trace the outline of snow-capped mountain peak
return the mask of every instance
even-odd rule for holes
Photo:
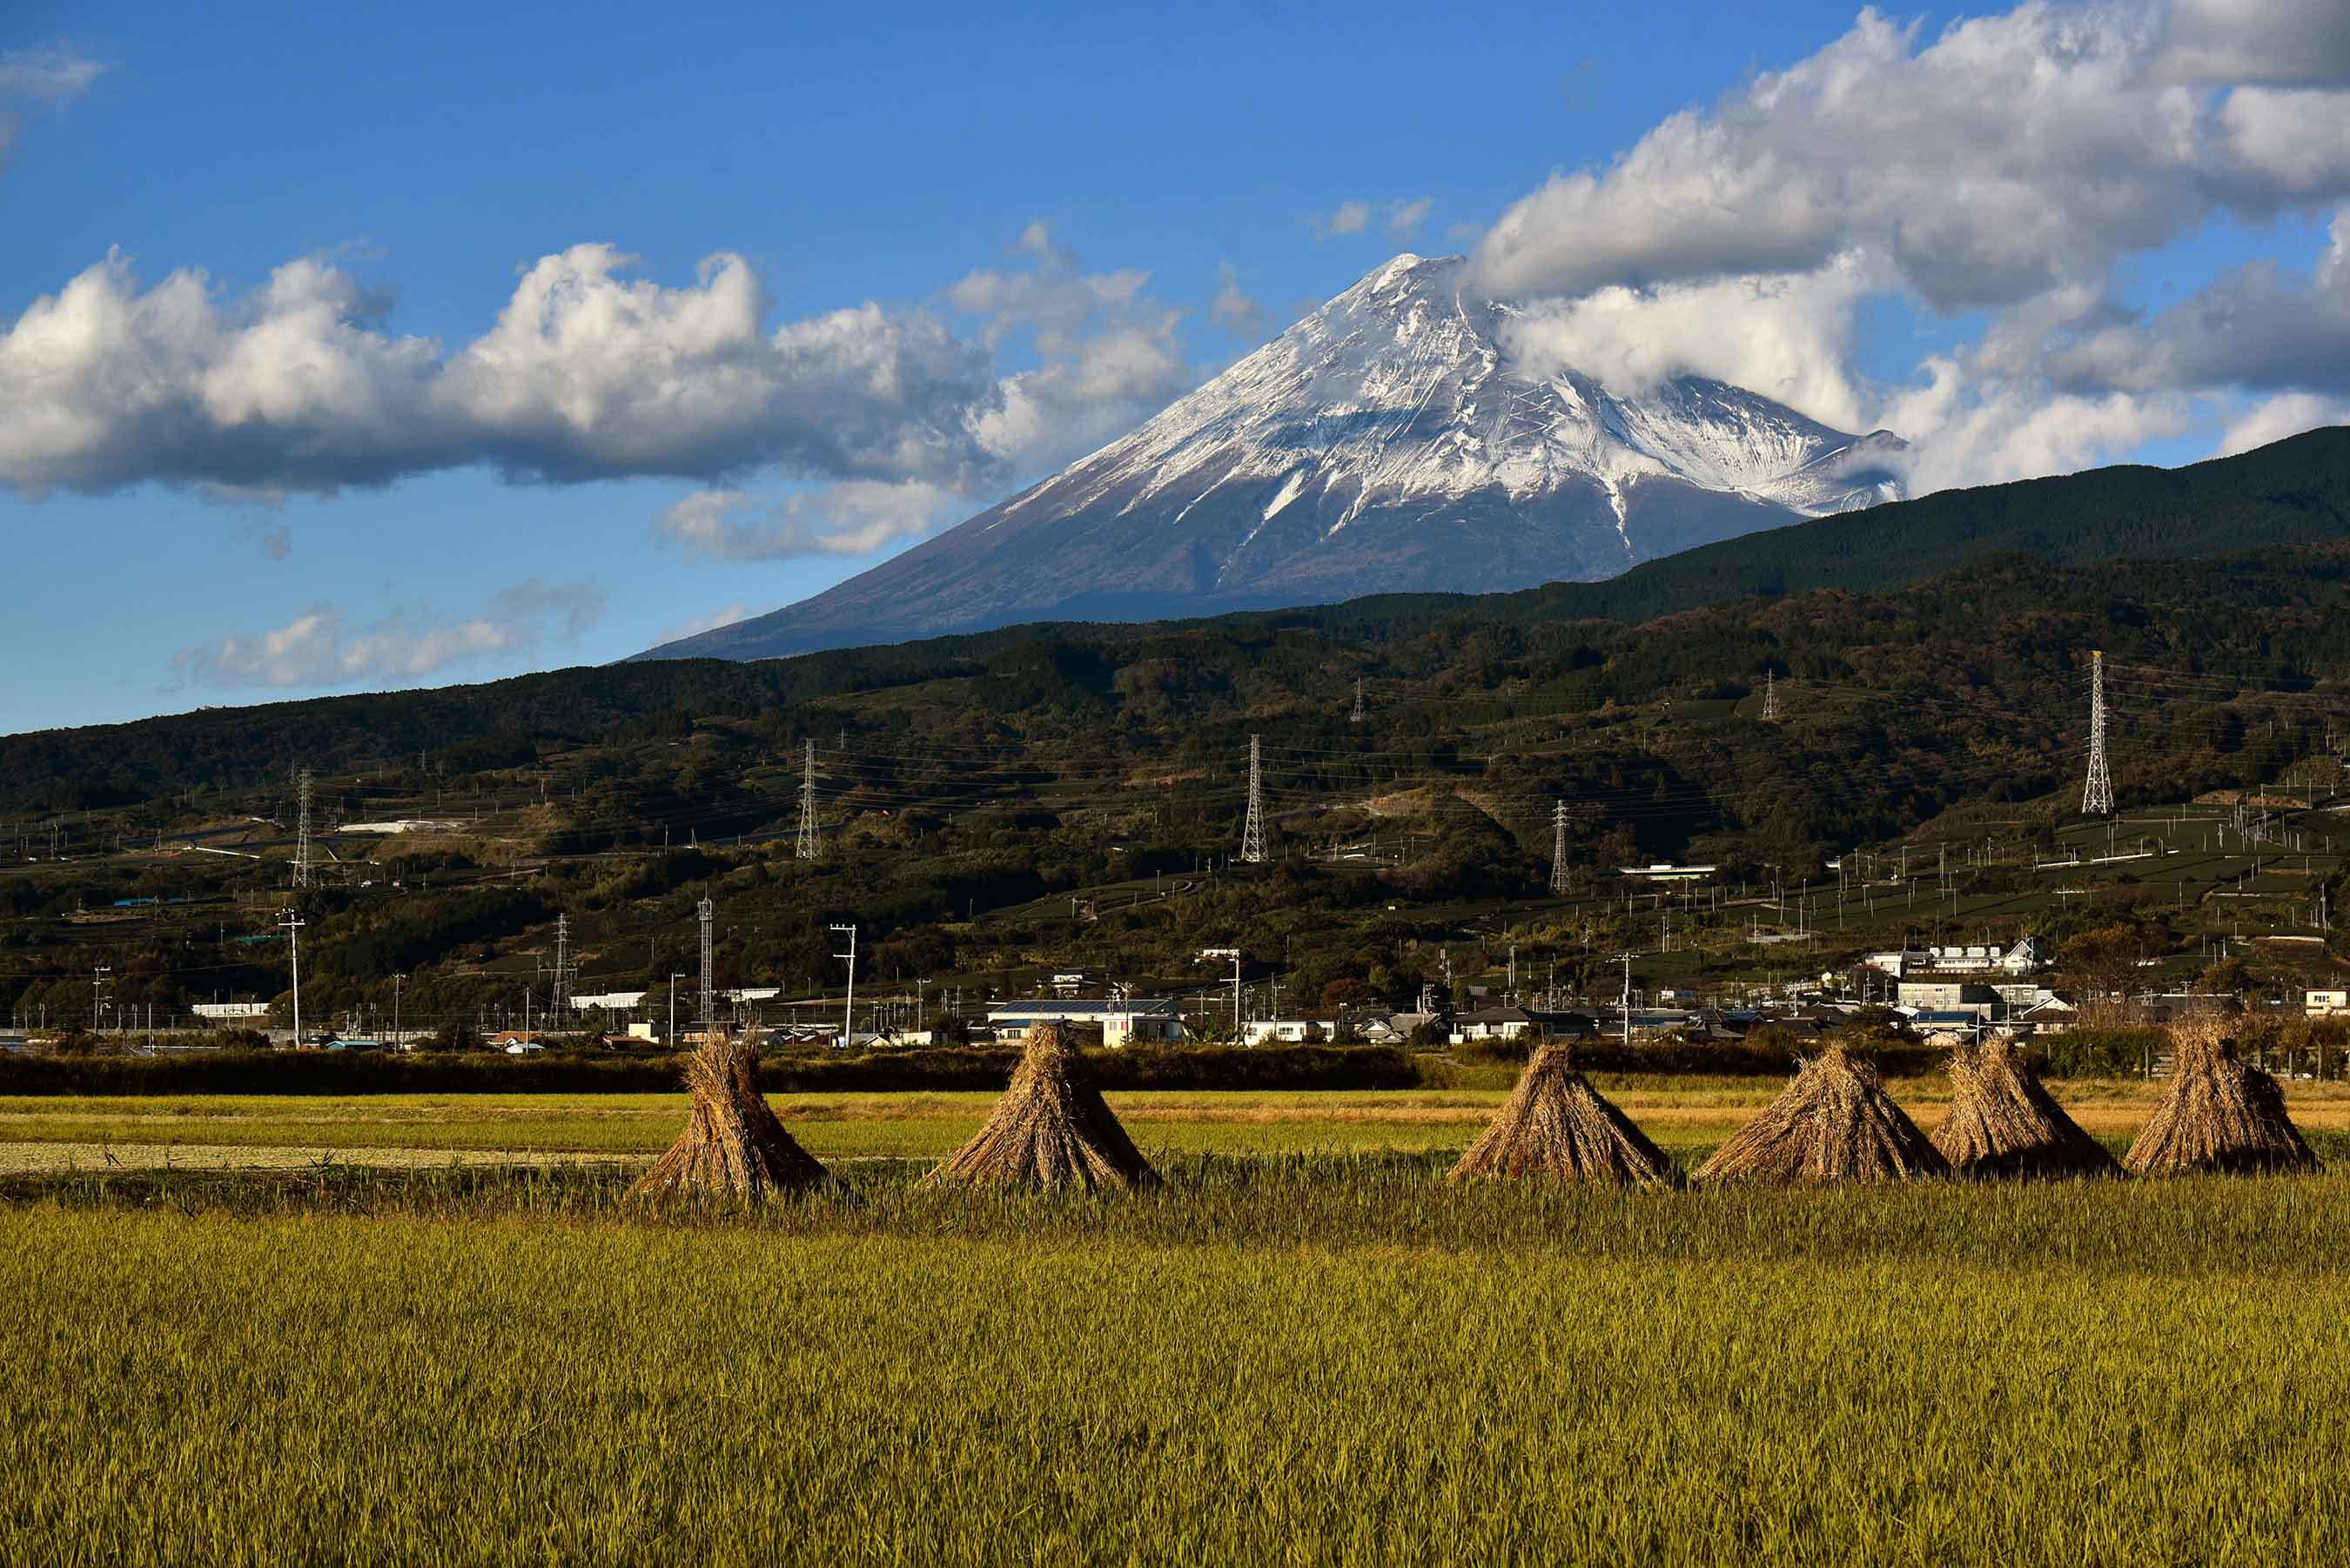
[[[1613,389],[1575,371],[1534,377],[1512,365],[1499,335],[1513,307],[1467,290],[1463,260],[1400,254],[1136,430],[1022,494],[803,605],[663,650],[753,657],[797,646],[833,646],[1046,618],[1139,618],[1416,589],[1489,590],[1613,575],[1639,561],[1737,534],[1898,497],[1898,437],[1841,433],[1766,397],[1711,380],[1685,377],[1648,389]]]

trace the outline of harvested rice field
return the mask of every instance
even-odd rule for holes
[[[0,1212],[0,1561],[1224,1562],[1800,1561],[1810,1563],[2343,1561],[2350,1543],[2336,1477],[2349,1427],[2348,1178],[1634,1192],[1443,1182],[1440,1158],[1179,1158],[1147,1193],[1032,1197],[918,1184],[920,1164],[872,1161],[825,1193],[746,1218],[619,1219],[626,1168],[117,1175],[9,1181]]]
[[[630,1207],[623,1196],[685,1125],[685,1097],[9,1102],[5,1152],[72,1151],[71,1160],[0,1162],[0,1562],[1535,1562],[2037,1563],[2350,1560],[2350,1513],[2337,1503],[2350,1387],[2350,1097],[2293,1085],[2287,1096],[2325,1170],[2250,1179],[1626,1188],[1444,1179],[1504,1093],[1110,1096],[1159,1179],[1134,1190],[1037,1192],[921,1178],[986,1120],[990,1096],[776,1097],[792,1137],[835,1162],[819,1189],[763,1206]],[[1599,1085],[1688,1170],[1788,1085],[1610,1081]],[[2055,1094],[2103,1143],[2123,1147],[2156,1108],[2145,1085],[2055,1084]],[[1905,1113],[1933,1128],[1947,1094],[1895,1083]]]
[[[157,1159],[144,1150],[185,1148],[189,1158],[218,1159],[238,1148],[298,1149],[355,1161],[411,1163],[411,1153],[658,1156],[671,1144],[686,1116],[686,1095],[0,1096],[0,1170],[68,1162],[30,1146],[114,1147],[119,1158]],[[1510,1094],[1506,1080],[1493,1088],[1311,1093],[1145,1091],[1106,1096],[1145,1154],[1413,1152],[1465,1148]],[[996,1098],[990,1094],[917,1094],[770,1096],[792,1137],[818,1158],[941,1158],[978,1133]],[[1785,1079],[1679,1079],[1595,1074],[1591,1081],[1667,1151],[1691,1167],[1785,1087]],[[2134,1080],[2056,1083],[2054,1089],[2085,1130],[2122,1149],[2152,1114],[2156,1088]],[[2293,1117],[2306,1132],[2350,1132],[2350,1084],[2286,1085]],[[1930,1133],[1950,1103],[1946,1078],[1889,1082],[1889,1092]]]

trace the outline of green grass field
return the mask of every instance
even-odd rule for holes
[[[620,1219],[620,1170],[50,1179],[0,1205],[0,1561],[57,1563],[354,1561],[1415,1562],[1790,1560],[1814,1563],[2341,1561],[2350,1547],[2337,1457],[2350,1436],[2346,1179],[1912,1189],[1626,1194],[1446,1189],[1436,1159],[1357,1158],[1180,1159],[1156,1194],[1100,1200],[1003,1199],[914,1187],[915,1166],[868,1165],[827,1196],[747,1218]]]

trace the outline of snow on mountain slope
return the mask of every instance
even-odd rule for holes
[[[1461,259],[1399,256],[1122,439],[977,517],[799,606],[655,650],[658,655],[747,658],[1045,618],[1145,618],[1411,590],[1485,591],[1611,576],[1642,560],[1763,527],[1899,497],[1889,434],[1855,439],[1755,393],[1694,377],[1622,395],[1575,372],[1535,379],[1510,368],[1494,330],[1512,307],[1465,292]]]

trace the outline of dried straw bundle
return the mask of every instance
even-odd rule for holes
[[[1079,1186],[1087,1189],[1146,1186],[1158,1179],[1097,1091],[1081,1080],[1079,1057],[1062,1026],[1041,1023],[1029,1030],[1023,1056],[1007,1090],[977,1136],[924,1178],[927,1182],[959,1180],[978,1184],[1047,1189]]]
[[[1949,1067],[1954,1091],[1950,1111],[1933,1136],[1933,1145],[1959,1173],[1971,1176],[2049,1178],[2119,1176],[2121,1168],[2107,1150],[2076,1124],[2039,1082],[2011,1041],[1994,1040],[1955,1051]]]
[[[1573,1068],[1567,1046],[1544,1044],[1534,1053],[1513,1094],[1450,1173],[1451,1182],[1481,1178],[1543,1178],[1564,1181],[1626,1184],[1669,1183],[1677,1178],[1672,1162],[1622,1112],[1594,1089],[1584,1075]]]
[[[1949,1163],[1883,1089],[1873,1065],[1855,1059],[1845,1045],[1832,1043],[1821,1054],[1804,1063],[1793,1082],[1771,1106],[1716,1150],[1695,1175],[1699,1182],[1742,1179],[1791,1182],[1881,1181],[1950,1175]]]
[[[656,1201],[674,1197],[723,1195],[753,1202],[814,1186],[826,1179],[826,1168],[792,1138],[755,1085],[756,1054],[748,1040],[714,1033],[690,1059],[684,1075],[692,1100],[688,1123],[680,1138],[629,1191],[629,1200]]]
[[[2223,1020],[2198,1018],[2173,1027],[2174,1071],[2152,1117],[2125,1156],[2125,1166],[2140,1174],[2170,1174],[2198,1171],[2241,1174],[2315,1169],[2320,1163],[2292,1122],[2274,1077],[2237,1059],[2235,1040],[2225,1035]]]

